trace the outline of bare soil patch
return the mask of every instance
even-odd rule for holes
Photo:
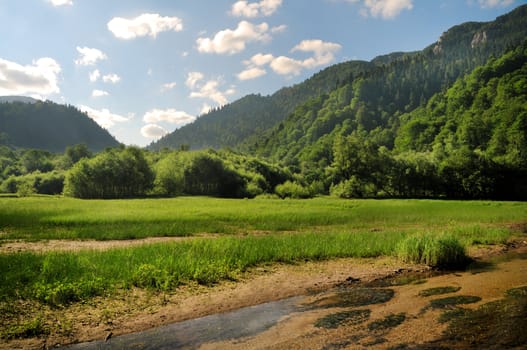
[[[197,235],[189,237],[152,237],[141,239],[119,240],[49,240],[32,242],[23,240],[7,240],[0,243],[0,253],[34,252],[35,253],[55,251],[69,251],[92,250],[107,250],[117,248],[123,248],[155,243],[175,242],[192,239],[199,237],[205,237],[205,235]],[[206,237],[216,237],[213,235],[206,235]]]

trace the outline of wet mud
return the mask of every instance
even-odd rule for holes
[[[480,349],[523,348],[527,346],[527,252],[514,252],[485,260],[477,260],[464,271],[450,272],[424,271],[420,272],[398,271],[391,275],[365,282],[351,276],[333,288],[306,295],[244,308],[234,311],[181,322],[140,332],[88,343],[77,344],[61,348],[72,349],[321,349]]]

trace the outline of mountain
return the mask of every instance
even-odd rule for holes
[[[285,118],[300,104],[310,99],[330,91],[341,81],[360,74],[371,69],[372,64],[364,61],[352,61],[331,66],[316,74],[304,82],[291,87],[283,88],[268,97],[254,94],[246,96],[234,102],[213,110],[201,116],[194,122],[174,131],[148,146],[152,150],[158,150],[166,147],[171,148],[179,148],[184,144],[194,149],[233,147],[251,136],[256,135],[270,128]]]
[[[397,52],[377,57],[370,62],[354,61],[337,64],[318,73],[304,82],[289,88],[282,89],[270,96],[250,95],[200,117],[193,123],[179,129],[150,145],[149,149],[176,148],[187,144],[191,149],[229,147],[293,164],[304,162],[327,166],[331,161],[331,150],[334,138],[339,132],[348,133],[352,130],[364,130],[386,147],[393,148],[399,117],[426,103],[431,96],[449,87],[459,78],[469,73],[475,68],[486,63],[492,57],[498,57],[523,42],[527,36],[527,5],[523,5],[491,22],[468,22],[449,29],[437,41],[421,51],[407,53]]]
[[[114,147],[119,145],[115,138],[106,130],[101,127],[84,113],[72,106],[61,105],[48,101],[44,102],[23,97],[1,97],[0,102],[0,144],[5,144],[12,147],[38,149],[61,153],[69,146],[85,143],[91,151],[99,151],[109,147]]]
[[[238,148],[244,151],[263,156],[288,164],[316,169],[331,164],[335,137],[358,131],[366,134],[369,140],[390,150],[394,148],[394,143],[401,116],[425,104],[435,94],[448,88],[457,80],[494,57],[499,57],[509,50],[522,44],[527,36],[527,4],[491,22],[481,23],[471,22],[456,26],[445,32],[437,42],[418,52],[385,56],[379,60],[385,64],[374,64],[372,69],[342,82],[328,94],[320,95],[299,106],[285,119],[270,129],[240,144]]]
[[[24,96],[0,96],[0,103],[10,103],[14,102],[29,103],[35,103],[39,101],[39,100],[30,97]]]

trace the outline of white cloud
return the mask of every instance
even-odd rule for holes
[[[266,74],[267,73],[265,69],[257,67],[253,67],[245,70],[236,75],[240,81],[241,80],[249,80],[257,78]]]
[[[200,115],[202,115],[206,114],[210,112],[212,108],[213,107],[206,103],[205,102],[202,106],[200,111]]]
[[[262,67],[268,64],[272,68],[275,73],[282,75],[299,75],[303,69],[311,69],[328,64],[335,59],[335,53],[341,49],[341,45],[335,43],[327,42],[320,40],[304,40],[294,47],[290,52],[305,52],[312,53],[312,56],[304,60],[300,60],[284,56],[275,57],[270,54],[256,54],[248,61],[243,62],[248,68],[237,75],[240,80],[253,79],[264,74]]]
[[[105,83],[111,83],[115,84],[119,82],[121,79],[117,74],[113,74],[112,72],[112,74],[108,74],[103,76],[102,78]]]
[[[89,78],[90,82],[95,82],[99,79],[101,75],[98,69],[95,69],[93,72],[89,73]]]
[[[397,17],[403,10],[411,10],[413,7],[413,0],[364,0],[364,5],[366,12],[362,12],[370,15],[373,17],[380,17],[384,19],[389,19]]]
[[[271,34],[272,32],[274,34],[283,32],[287,29],[287,25],[281,25],[271,28]]]
[[[272,60],[270,64],[271,68],[278,74],[283,75],[299,75],[304,67],[302,61],[297,60],[284,56],[280,56]]]
[[[162,127],[156,124],[147,124],[141,128],[141,132],[142,136],[147,137],[145,138],[155,139],[159,138],[167,134],[168,132]]]
[[[196,118],[183,111],[178,111],[174,109],[169,109],[163,110],[157,109],[153,109],[145,113],[143,120],[146,123],[150,123],[152,124],[162,122],[167,122],[173,124],[175,124],[179,127],[194,121]]]
[[[217,80],[212,80],[204,81],[204,74],[200,72],[189,72],[187,76],[186,82],[186,86],[191,90],[190,98],[202,98],[209,99],[215,102],[220,105],[228,104],[227,96],[230,95],[235,94],[236,91],[232,88],[225,91],[220,91],[219,87],[221,83]]]
[[[204,79],[204,77],[203,73],[199,72],[189,72],[187,77],[186,84],[190,89],[194,89],[197,85],[198,82]]]
[[[54,6],[72,5],[73,5],[73,1],[71,0],[47,0]]]
[[[174,89],[177,85],[177,83],[175,82],[169,82],[171,83],[166,83],[162,85],[161,90],[163,92]]]
[[[79,108],[82,112],[84,112],[101,126],[107,129],[118,123],[129,121],[129,119],[123,116],[116,114],[112,113],[107,109],[97,110],[84,105],[80,105]]]
[[[19,95],[23,94],[46,95],[60,92],[58,85],[58,77],[62,67],[52,58],[42,58],[33,61],[31,65],[24,66],[17,63],[6,60],[0,58],[0,95]]]
[[[163,17],[158,14],[146,13],[131,19],[116,17],[109,21],[107,25],[108,29],[114,34],[114,36],[120,39],[130,40],[139,37],[149,36],[155,39],[159,33],[167,31],[174,31],[178,32],[183,30],[183,23],[181,19],[177,17]]]
[[[107,58],[106,54],[99,50],[94,48],[82,47],[76,47],[77,51],[79,52],[80,56],[75,62],[77,65],[85,65],[83,66],[95,65],[99,60],[103,60],[107,59]]]
[[[249,3],[248,1],[242,0],[238,1],[232,5],[231,13],[233,16],[253,18],[261,16],[269,16],[273,14],[282,4],[282,0],[262,0],[258,2]]]
[[[110,94],[107,91],[99,90],[96,89],[92,91],[92,97],[100,97],[107,96]]]
[[[250,63],[252,63],[257,66],[261,66],[271,63],[274,58],[272,54],[262,54],[260,53],[255,55],[251,58]]]
[[[479,5],[483,8],[503,7],[506,7],[514,3],[515,0],[478,0]]]
[[[243,51],[249,42],[263,42],[268,41],[272,38],[267,32],[269,31],[269,27],[266,22],[256,25],[246,21],[241,21],[235,30],[228,29],[220,31],[215,34],[213,38],[205,38],[201,37],[197,39],[198,51],[205,53],[228,54],[234,54]]]
[[[304,40],[293,48],[292,52],[298,51],[307,52],[313,52],[315,56],[303,61],[302,64],[305,68],[313,68],[327,64],[334,60],[334,56],[336,52],[340,50],[342,46],[338,44],[329,42],[324,42],[321,40]]]
[[[190,97],[193,98],[206,98],[211,100],[215,102],[219,105],[224,105],[228,103],[226,95],[234,93],[231,89],[227,92],[222,92],[218,90],[219,82],[216,80],[209,80],[202,86],[196,91],[191,92]]]

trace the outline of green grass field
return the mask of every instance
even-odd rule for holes
[[[7,240],[88,239],[104,240],[164,236],[202,236],[192,240],[98,251],[30,253],[26,252],[0,254],[0,303],[6,304],[21,299],[31,300],[55,306],[85,300],[94,296],[132,287],[169,291],[184,283],[195,282],[207,285],[225,279],[236,279],[239,273],[258,265],[278,262],[291,263],[307,260],[321,260],[342,257],[366,257],[393,256],[405,261],[424,263],[434,266],[447,267],[460,263],[465,257],[465,248],[470,245],[503,243],[516,233],[509,227],[527,222],[527,203],[511,202],[403,200],[344,200],[329,198],[319,198],[308,200],[273,200],[269,199],[237,200],[206,198],[192,198],[88,201],[55,197],[34,197],[30,198],[0,198],[0,245]],[[215,233],[214,237],[208,237],[203,233]]]
[[[0,241],[8,239],[40,240],[47,239],[94,239],[98,240],[121,239],[167,236],[188,236],[204,233],[235,234],[250,234],[254,232],[292,232],[341,233],[375,231],[406,232],[452,232],[463,235],[468,234],[480,235],[482,230],[486,232],[507,223],[513,223],[527,220],[527,204],[518,202],[450,201],[416,200],[344,200],[329,198],[319,198],[308,200],[275,200],[267,199],[239,200],[196,197],[184,197],[172,199],[102,200],[81,200],[68,198],[54,197],[0,198]]]

